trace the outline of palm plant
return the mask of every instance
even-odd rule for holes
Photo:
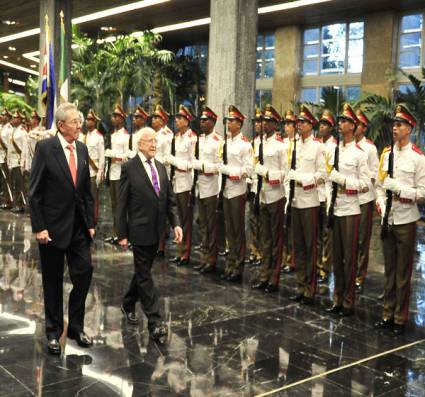
[[[0,92],[0,107],[5,108],[6,108],[10,111],[13,111],[17,109],[24,113],[28,113],[32,112],[33,108],[29,105],[26,102],[24,98],[14,94],[8,93]]]

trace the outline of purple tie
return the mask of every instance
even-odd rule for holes
[[[158,179],[158,176],[156,171],[152,164],[151,160],[147,160],[148,165],[149,164],[151,172],[152,178],[152,182],[156,195],[159,196],[160,190]]]

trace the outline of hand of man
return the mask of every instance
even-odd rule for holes
[[[383,184],[383,188],[386,190],[389,190],[399,195],[401,188],[397,180],[393,178],[389,177],[386,177]]]
[[[382,210],[379,202],[377,200],[375,204],[376,205],[376,209],[379,215],[381,216],[382,214]]]
[[[181,227],[179,226],[178,226],[174,228],[174,236],[175,234],[174,241],[177,243],[181,243],[183,239],[183,231]]]
[[[49,236],[48,230],[43,230],[43,231],[36,233],[36,237],[37,241],[41,244],[47,244],[51,241],[52,241],[50,237]]]
[[[90,237],[93,239],[95,235],[95,230],[94,228],[90,228],[89,231]]]
[[[338,185],[345,186],[346,179],[345,178],[340,172],[334,169],[333,169],[329,176],[329,179],[333,182],[337,183]]]
[[[128,248],[128,240],[129,239],[125,238],[121,240],[118,241],[120,242],[118,242],[121,248],[126,249]]]

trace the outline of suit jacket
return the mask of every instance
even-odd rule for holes
[[[51,245],[64,250],[69,246],[73,232],[75,217],[79,216],[84,224],[89,235],[88,228],[94,228],[94,205],[90,187],[88,148],[82,143],[76,140],[77,163],[77,179],[76,186],[74,186],[66,157],[58,137],[54,137],[41,141],[37,144],[32,164],[29,187],[29,207],[33,232],[38,232],[47,229],[52,240]]]
[[[157,244],[163,231],[165,230],[167,216],[172,226],[175,227],[180,225],[177,213],[176,203],[174,193],[164,165],[155,159],[155,165],[158,171],[160,183],[160,191],[159,198],[156,194],[151,181],[139,156],[139,154],[122,166],[121,173],[116,218],[117,230],[119,240],[126,238],[134,245],[140,245],[144,246]]]

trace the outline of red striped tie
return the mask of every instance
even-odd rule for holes
[[[69,161],[69,166],[74,186],[76,186],[77,173],[76,162],[74,153],[74,149],[73,145],[68,145],[67,148],[68,148],[70,152]]]

